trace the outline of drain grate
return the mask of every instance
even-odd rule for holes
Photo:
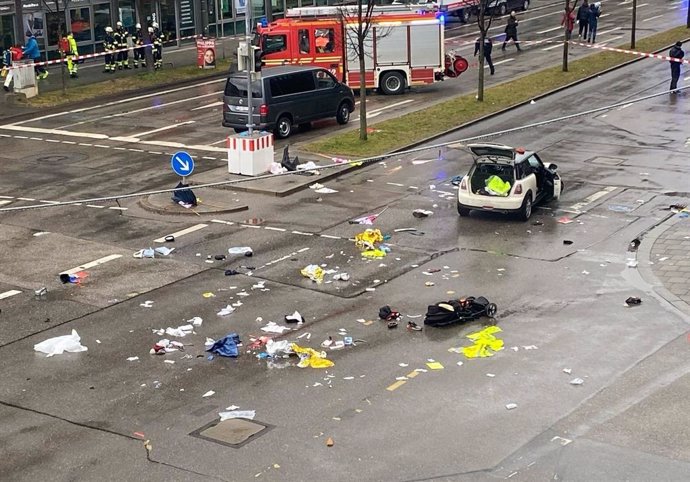
[[[223,421],[214,421],[190,433],[189,435],[230,447],[239,448],[248,443],[265,434],[273,427],[267,424],[255,421],[237,418]]]

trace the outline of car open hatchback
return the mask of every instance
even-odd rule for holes
[[[518,214],[521,219],[525,221],[531,217],[533,206],[540,202],[559,198],[562,191],[562,183],[555,164],[550,163],[544,164],[536,153],[503,145],[493,144],[471,144],[467,146],[474,156],[474,163],[468,174],[463,177],[459,185],[457,208],[460,216],[468,216],[471,210],[479,210]]]

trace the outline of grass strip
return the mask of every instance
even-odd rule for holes
[[[27,104],[33,107],[50,107],[87,100],[119,93],[139,90],[143,88],[152,87],[190,79],[197,77],[204,77],[213,72],[206,69],[201,69],[194,65],[173,68],[166,68],[152,72],[147,72],[108,80],[91,84],[68,87],[64,95],[61,89],[42,93],[38,96],[28,99]],[[218,59],[215,71],[227,71],[230,64],[230,59],[223,60]]]
[[[433,106],[374,124],[367,141],[360,141],[357,129],[308,144],[303,148],[307,151],[330,156],[360,157],[373,156],[389,152],[409,144],[446,131],[457,126],[529,100],[539,95],[590,76],[630,60],[633,56],[631,54],[603,51],[575,60],[569,61],[569,72],[562,72],[562,64],[532,73],[485,89],[485,102],[478,102],[475,97],[476,90],[469,94],[454,97]],[[639,40],[636,44],[637,51],[651,52],[672,44],[677,40],[688,37],[688,29],[683,25]],[[630,44],[617,47],[623,49],[628,48]]]

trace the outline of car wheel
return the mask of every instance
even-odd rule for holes
[[[275,133],[277,137],[283,139],[289,137],[292,131],[292,122],[288,116],[282,116],[277,120],[276,126]]]
[[[336,120],[338,124],[343,125],[348,124],[350,117],[350,111],[349,106],[347,102],[342,102],[338,108],[336,116]]]
[[[522,10],[524,11],[528,10],[530,2],[529,0],[523,0],[522,6]]]
[[[532,212],[532,204],[531,193],[532,192],[528,191],[522,204],[520,211],[520,219],[523,221],[527,221],[530,219]]]
[[[506,15],[507,11],[507,7],[506,3],[501,3],[499,6],[499,15],[503,16]]]
[[[388,72],[383,75],[380,81],[380,88],[383,93],[387,95],[398,95],[403,93],[405,89],[405,81],[404,77],[401,73],[397,72]]]
[[[486,308],[486,315],[491,318],[492,318],[496,315],[497,311],[497,305],[494,303],[489,303]]]
[[[461,207],[461,206],[458,202],[457,209],[458,213],[461,217],[465,217],[469,216],[470,212],[470,210],[466,208]]]

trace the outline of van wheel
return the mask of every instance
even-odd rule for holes
[[[342,102],[338,108],[336,116],[336,120],[340,125],[344,125],[348,123],[350,118],[350,111],[349,106],[347,102]]]
[[[383,93],[387,95],[398,95],[403,93],[405,89],[405,81],[404,77],[401,73],[397,72],[388,72],[383,75],[380,81],[380,88]]]
[[[532,204],[531,193],[532,192],[528,191],[523,202],[521,207],[519,216],[522,221],[527,221],[530,219],[532,212]]]
[[[291,119],[287,116],[281,116],[278,120],[276,124],[275,134],[279,138],[283,139],[289,137],[292,131],[292,123]]]
[[[461,206],[458,202],[457,209],[458,213],[461,217],[465,217],[469,216],[470,212],[470,210],[466,208],[461,207]]]

